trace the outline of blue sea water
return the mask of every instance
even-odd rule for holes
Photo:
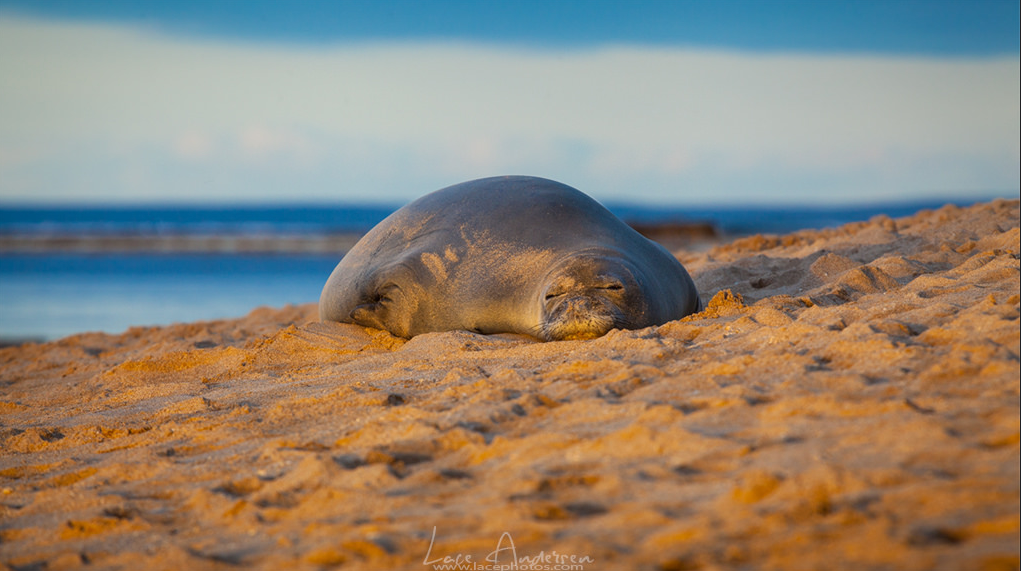
[[[282,234],[299,235],[339,233],[364,233],[398,207],[397,206],[263,206],[217,207],[158,206],[152,207],[111,207],[83,206],[52,208],[42,207],[0,207],[0,234],[32,234],[55,233],[80,234],[208,235],[227,234]]]
[[[311,205],[306,206],[186,207],[97,207],[91,206],[52,208],[0,207],[0,234],[32,234],[59,233],[172,235],[177,234],[215,235],[220,234],[265,234],[316,235],[335,233],[364,233],[400,205],[355,206]],[[667,207],[609,204],[608,208],[624,220],[630,222],[712,222],[725,236],[758,233],[785,233],[807,228],[829,227],[869,218],[879,213],[895,217],[909,215],[923,208],[938,208],[944,201],[915,201],[911,202],[828,207],[766,207],[732,206],[710,207]]]
[[[117,333],[136,325],[155,325],[242,316],[260,305],[279,306],[317,301],[322,286],[339,259],[339,255],[299,254],[152,254],[0,253],[0,340],[53,339],[84,331]],[[67,235],[316,235],[365,232],[392,211],[395,207],[296,206],[292,207],[200,208],[0,208],[0,235],[62,234]],[[618,205],[609,207],[624,220],[643,222],[710,222],[725,235],[792,232],[799,229],[827,227],[869,218],[880,213],[896,217],[943,205],[931,202],[818,209],[740,208],[661,208]]]
[[[136,254],[9,254],[0,256],[0,339],[53,339],[84,331],[120,332],[134,325],[154,325],[243,316],[259,305],[279,306],[317,301],[324,282],[338,260],[337,256],[298,254],[277,255],[183,254],[140,255]]]

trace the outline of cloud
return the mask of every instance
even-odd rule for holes
[[[206,159],[212,156],[213,148],[213,142],[209,136],[201,132],[194,130],[189,130],[177,137],[173,144],[173,149],[177,155],[183,158],[197,160]]]
[[[580,50],[526,50],[479,44],[429,43],[369,43],[320,47],[211,41],[164,36],[133,28],[0,17],[0,193],[4,199],[203,200],[402,200],[467,178],[514,172],[555,177],[602,198],[708,203],[722,199],[812,201],[1019,189],[1019,58],[970,59],[750,53],[619,46]]]

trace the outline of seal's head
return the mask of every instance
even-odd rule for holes
[[[546,278],[540,291],[542,312],[538,337],[548,341],[558,340],[589,339],[599,337],[614,328],[631,329],[646,326],[647,307],[640,274],[636,268],[621,257],[597,251],[574,254],[553,268]]]

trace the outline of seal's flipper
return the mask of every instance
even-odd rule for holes
[[[378,301],[374,303],[363,304],[354,308],[350,314],[350,320],[355,324],[367,327],[384,330],[388,329],[386,323],[386,308],[382,301]]]
[[[348,321],[359,325],[388,331],[398,337],[411,338],[409,305],[405,289],[392,280],[388,279],[381,279],[382,285],[366,290],[360,298],[361,302],[351,310]],[[391,277],[393,272],[388,272]]]

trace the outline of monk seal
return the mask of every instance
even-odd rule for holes
[[[466,330],[484,334],[520,333],[548,341],[599,337],[614,328],[635,329],[661,324],[702,310],[694,282],[678,260],[659,245],[641,236],[593,199],[573,188],[551,180],[524,176],[502,176],[469,181],[438,190],[404,206],[375,226],[341,259],[324,286],[319,302],[320,320],[344,322],[385,330],[405,339],[427,332]]]

